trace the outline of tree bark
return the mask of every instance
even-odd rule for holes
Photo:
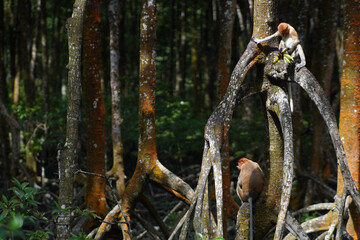
[[[78,137],[80,116],[81,112],[80,108],[81,90],[81,60],[83,21],[83,17],[86,4],[86,0],[76,0],[74,4],[72,17],[67,20],[68,40],[69,49],[68,78],[68,95],[67,118],[66,140],[63,151],[61,155],[59,166],[59,202],[60,210],[56,224],[56,238],[59,240],[67,240],[70,236],[71,213],[65,208],[73,206],[74,170],[78,157]]]
[[[347,0],[344,6],[344,50],[341,80],[340,111],[339,125],[340,135],[345,151],[350,171],[356,185],[359,189],[360,177],[360,114],[360,68],[359,64],[360,60],[360,49],[356,46],[360,44],[360,22],[359,24],[360,12],[359,1]],[[359,239],[360,229],[360,216],[359,211],[352,202],[350,206],[349,220],[347,224],[347,232],[355,239]],[[341,196],[344,189],[344,183],[340,171],[338,171],[338,178],[337,195]]]
[[[218,102],[220,102],[226,93],[226,90],[229,84],[231,72],[230,71],[231,55],[233,31],[233,27],[235,16],[235,9],[236,3],[232,0],[221,0],[219,7],[219,16],[218,20],[219,24],[219,31],[218,44],[219,48],[218,52],[217,71],[217,82],[219,83],[218,94]],[[222,221],[224,226],[223,231],[223,235],[226,240],[227,234],[227,226],[228,218],[236,219],[236,212],[238,211],[238,207],[233,198],[230,191],[231,176],[230,171],[230,156],[229,135],[226,135],[221,149],[222,166],[223,184],[222,190],[223,188],[224,204],[223,202],[224,213]]]
[[[94,239],[101,239],[105,232],[110,229],[108,223],[114,221],[121,211],[120,217],[123,239],[131,239],[131,230],[129,225],[130,214],[147,182],[150,179],[160,184],[173,194],[183,200],[190,202],[193,196],[193,189],[178,177],[163,166],[158,159],[156,147],[155,120],[155,111],[156,61],[156,51],[155,47],[156,41],[156,0],[142,0],[141,4],[142,8],[140,26],[140,61],[139,84],[139,129],[138,158],[134,174],[127,185],[122,198],[121,208],[119,203],[110,211],[99,228]]]
[[[106,171],[105,160],[106,145],[105,140],[105,109],[101,85],[101,24],[102,0],[89,0],[85,8],[84,21],[83,44],[84,48],[83,69],[83,84],[85,99],[87,142],[86,146],[87,154],[87,172],[105,176]],[[105,192],[106,178],[90,174],[87,175],[85,201],[86,207],[95,211],[100,216],[105,217],[107,213]],[[86,225],[86,229],[96,222],[89,221]]]
[[[112,168],[108,174],[113,175],[117,178],[116,183],[116,187],[118,196],[122,195],[125,189],[125,178],[123,158],[123,145],[121,135],[121,125],[122,121],[120,109],[120,96],[121,90],[119,62],[120,61],[119,42],[119,14],[120,8],[118,0],[111,0],[109,4],[108,13],[109,17],[110,39],[110,78],[112,102],[112,136],[113,158],[113,164]]]

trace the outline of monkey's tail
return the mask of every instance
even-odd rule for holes
[[[293,101],[292,90],[291,86],[292,87],[290,82],[288,82],[288,89],[289,101],[291,114],[293,111]]]
[[[248,202],[249,202],[250,212],[250,228],[249,239],[252,240],[253,240],[253,203],[252,199],[253,201],[252,197],[249,197]]]

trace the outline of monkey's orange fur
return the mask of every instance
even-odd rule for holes
[[[259,196],[263,188],[264,182],[264,175],[259,165],[251,160],[245,158],[241,158],[238,162],[238,166],[237,167],[240,171],[238,178],[237,187],[237,194],[243,201],[247,202],[250,196],[254,201]]]

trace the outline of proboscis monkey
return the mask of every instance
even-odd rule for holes
[[[295,66],[295,70],[298,71],[303,67],[306,65],[306,61],[304,52],[300,44],[300,43],[297,32],[296,31],[290,24],[286,23],[280,23],[278,26],[278,31],[271,35],[263,39],[252,38],[252,39],[255,43],[259,44],[265,41],[268,41],[276,37],[281,37],[281,40],[279,46],[279,51],[282,52],[285,48],[289,54],[290,54],[292,58],[296,58],[298,55],[300,59],[300,63],[296,63]],[[289,82],[288,87],[290,102],[290,106],[292,112],[293,109],[293,103],[290,83]]]
[[[249,202],[250,208],[250,240],[254,239],[253,238],[253,213],[252,209],[253,201],[255,201],[260,194],[263,188],[264,180],[264,175],[259,165],[256,163],[246,158],[241,158],[238,162],[237,167],[240,171],[238,178],[237,186],[236,191],[240,199],[244,202]]]

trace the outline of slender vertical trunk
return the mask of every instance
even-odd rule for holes
[[[44,108],[46,115],[49,113],[50,103],[49,95],[49,91],[48,62],[48,57],[47,28],[46,19],[47,21],[46,6],[46,2],[45,0],[41,0],[41,35],[42,55],[42,74],[43,88]]]
[[[19,97],[19,68],[16,64],[16,56],[18,52],[18,43],[17,30],[16,32],[17,26],[14,11],[15,11],[14,0],[11,0],[10,3],[10,13],[9,11],[10,17],[9,35],[10,61],[10,72],[13,80],[12,85],[13,89],[12,90],[13,95],[12,100],[13,104],[16,106],[18,105]]]
[[[298,175],[302,170],[302,166],[307,166],[305,159],[301,157],[301,137],[303,129],[303,117],[301,97],[302,95],[302,90],[300,86],[296,84],[291,84],[294,107],[293,115],[294,143],[294,152],[295,170]],[[297,11],[299,15],[292,15],[294,19],[296,26],[296,30],[298,34],[303,50],[307,49],[306,42],[305,40],[307,36],[307,21],[309,13],[309,3],[306,1],[302,2],[299,1],[295,2],[291,2],[292,12],[287,9],[284,10],[291,13]],[[298,187],[294,188],[291,204],[294,211],[304,206],[304,197],[306,189],[306,181],[298,181]],[[304,56],[307,56],[306,52]]]
[[[51,88],[52,92],[55,96],[61,96],[62,91],[62,75],[60,69],[60,65],[58,62],[59,60],[61,64],[61,47],[62,43],[61,32],[61,26],[63,25],[60,8],[61,10],[61,4],[60,6],[61,1],[55,1],[54,10],[54,16],[55,16],[57,20],[53,27],[54,27],[54,32],[53,43],[53,47],[49,47],[49,49],[53,49],[53,59],[55,59],[55,61],[49,61],[49,65],[52,66],[53,72],[52,76],[53,75],[55,83],[51,84]]]
[[[18,3],[18,13],[17,13],[19,21],[19,33],[18,50],[18,54],[20,70],[21,77],[24,81],[25,97],[26,102],[26,106],[30,107],[33,106],[35,95],[35,86],[32,78],[31,80],[30,61],[30,56],[31,38],[29,34],[30,30],[30,26],[29,25],[31,21],[30,12],[31,6],[29,0],[19,0]]]
[[[217,73],[217,82],[219,83],[218,94],[218,103],[220,102],[225,94],[230,81],[231,72],[230,71],[233,27],[235,15],[235,0],[221,0],[219,6],[219,19],[218,17],[219,29],[218,44],[219,48],[218,50]],[[227,134],[224,138],[221,149],[222,167],[223,183],[224,211],[222,220],[224,225],[223,232],[225,238],[226,238],[228,218],[236,219],[237,205],[234,201],[230,192],[230,182],[231,184],[230,175],[230,154],[229,135]]]
[[[37,51],[37,45],[38,41],[41,15],[41,10],[42,0],[37,0],[36,10],[35,15],[35,24],[32,38],[32,42],[30,56],[30,76],[31,82],[35,82],[35,75],[34,75],[36,59]]]
[[[119,45],[120,40],[119,37],[119,14],[120,8],[118,0],[110,0],[108,11],[109,20],[110,36],[110,82],[111,86],[112,106],[112,135],[113,157],[113,165],[110,174],[117,177],[116,186],[118,196],[121,196],[123,194],[125,187],[125,178],[123,158],[123,147],[121,135],[121,125],[122,121],[120,109],[120,96],[121,90],[119,62],[120,58]]]
[[[131,70],[133,74],[137,74],[138,72],[138,67],[137,69],[138,64],[139,50],[137,44],[136,46],[137,40],[137,35],[135,34],[133,34],[131,40],[134,45],[133,44],[133,48],[131,52],[130,59],[132,66]],[[135,32],[135,29],[138,29],[138,22],[139,14],[138,16],[139,3],[138,5],[139,0],[132,0],[134,1],[130,1],[129,6],[130,4],[130,12],[131,30],[132,28]]]
[[[199,115],[201,111],[201,87],[199,78],[198,65],[198,61],[199,55],[198,51],[199,35],[197,27],[198,23],[198,21],[196,11],[196,5],[194,1],[192,6],[191,27],[191,75],[192,73],[191,78],[193,85],[193,109],[195,116]]]
[[[9,23],[9,27],[8,31],[9,35],[9,40],[10,60],[10,73],[12,78],[14,79],[16,74],[16,64],[15,64],[17,40],[16,33],[16,29],[17,29],[14,11],[15,11],[14,0],[10,0],[9,15],[10,20]]]
[[[84,23],[84,38],[83,43],[84,47],[83,68],[83,85],[85,98],[86,120],[87,142],[86,148],[87,152],[87,172],[105,176],[106,167],[105,162],[105,109],[101,84],[101,24],[102,0],[89,0],[85,8]],[[87,175],[85,202],[86,207],[95,211],[99,215],[104,217],[107,213],[105,193],[106,179],[103,177],[92,175]],[[90,227],[95,223],[92,218],[85,227]]]
[[[313,51],[312,63],[313,63],[311,68],[314,75],[323,88],[327,96],[329,97],[331,84],[333,77],[334,61],[336,52],[334,50],[336,46],[336,33],[339,10],[339,1],[335,0],[330,2],[323,0],[320,4],[322,11],[319,11],[319,17],[316,42],[322,42]],[[325,130],[325,124],[318,110],[314,108],[314,131],[312,147],[311,170],[314,175],[321,178],[329,178],[323,173],[328,172],[323,170],[330,167],[327,163],[324,154],[326,151],[324,144],[324,137],[327,133]],[[307,199],[312,199],[320,189],[316,188],[307,194]]]
[[[273,209],[280,210],[279,202],[281,198],[282,188],[283,165],[284,161],[283,140],[280,130],[280,124],[275,114],[272,113],[267,105],[266,114],[266,127],[268,130],[268,150],[266,158],[267,159],[265,168],[263,168],[265,177],[264,190],[263,189],[264,194],[260,196],[254,205],[254,215],[256,220],[254,225],[256,230],[254,234],[254,239],[261,239],[269,230],[272,226]],[[263,38],[275,32],[278,14],[277,13],[277,1],[269,0],[271,1],[254,0],[254,21],[253,36],[259,38]],[[257,73],[258,77],[264,78],[264,81],[270,81],[265,76],[264,70],[262,66],[259,66]],[[262,93],[263,103],[265,105],[268,98],[271,94],[268,90]],[[264,216],[262,217],[255,217],[257,216]]]
[[[12,157],[10,165],[10,172],[8,173],[11,177],[15,177],[16,175],[16,171],[19,166],[20,152],[20,127],[18,123],[15,118],[9,115],[6,108],[0,98],[0,116],[4,117],[11,130],[12,150]]]
[[[67,20],[68,40],[69,49],[68,76],[68,94],[67,117],[66,140],[63,151],[60,157],[59,168],[59,205],[61,207],[56,224],[56,240],[67,240],[70,236],[71,212],[65,209],[73,206],[74,188],[74,178],[75,164],[78,158],[78,142],[79,124],[81,112],[80,106],[81,94],[81,60],[83,21],[83,17],[86,4],[86,0],[76,0],[74,4],[72,17]]]
[[[11,178],[10,164],[11,164],[9,157],[10,149],[9,135],[8,126],[4,117],[0,114],[0,162],[2,162],[4,167],[3,166],[2,171],[4,190],[8,189],[9,185],[9,181]],[[0,99],[5,105],[9,103],[7,86],[5,69],[4,60],[4,47],[5,41],[4,34],[5,36],[4,17],[4,3],[2,0],[0,3]]]
[[[119,68],[120,86],[120,90],[122,95],[126,95],[126,83],[125,79],[126,71],[126,64],[127,60],[125,54],[126,54],[125,37],[125,17],[126,11],[125,9],[126,5],[126,1],[120,1],[119,4],[120,11],[119,12],[119,29],[120,33],[119,40]]]
[[[344,7],[344,52],[341,79],[340,113],[339,126],[340,134],[345,151],[350,171],[356,186],[359,190],[360,178],[360,115],[360,64],[360,50],[359,46],[360,42],[360,30],[359,15],[360,11],[359,2],[354,0],[346,0]],[[354,239],[359,239],[360,227],[360,216],[359,211],[353,203],[350,205],[349,218],[346,229]],[[344,189],[344,183],[340,171],[338,171],[338,178],[337,195],[341,196]]]
[[[155,101],[156,79],[156,47],[156,0],[142,0],[141,5],[142,7],[140,25],[140,57],[139,80],[139,131],[138,154],[138,158],[135,171],[126,188],[123,199],[123,210],[128,217],[130,216],[130,212],[143,188],[145,185],[149,175],[157,162],[156,140],[155,127]],[[126,225],[124,224],[122,228],[123,235],[123,239],[130,239],[130,234]]]
[[[4,104],[8,104],[8,92],[6,78],[5,65],[4,61],[5,39],[5,35],[4,16],[4,3],[2,0],[0,3],[0,97]]]
[[[171,96],[173,96],[175,87],[174,74],[174,51],[175,33],[174,35],[175,29],[175,3],[174,5],[175,0],[171,0],[170,3],[170,45],[169,62],[168,81],[168,88]]]
[[[179,57],[179,77],[177,77],[176,82],[175,90],[176,94],[180,96],[183,99],[185,99],[185,92],[186,70],[186,54],[187,50],[186,33],[187,16],[186,12],[187,6],[187,0],[185,0],[180,2],[180,7],[181,11],[180,16],[181,27],[180,34],[180,43],[179,52],[180,50]]]

